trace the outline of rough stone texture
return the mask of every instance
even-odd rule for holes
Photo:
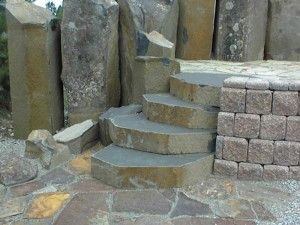
[[[239,164],[238,173],[238,179],[243,180],[262,180],[263,178],[263,166],[262,166],[258,164],[245,163],[241,163]]]
[[[216,1],[214,0],[179,0],[179,19],[177,41],[176,54],[176,58],[187,60],[211,59],[212,46],[214,26],[215,9]]]
[[[228,177],[237,178],[238,166],[238,164],[236,162],[223,160],[215,159],[214,164],[214,174],[217,175],[224,176]]]
[[[0,205],[0,212],[1,210],[0,219],[21,214],[24,212],[25,206],[25,198],[23,197],[18,197],[20,198],[16,198],[1,202]]]
[[[300,80],[292,80],[291,82],[290,80],[289,86],[289,90],[292,91],[300,91]]]
[[[245,89],[224,88],[223,88],[221,90],[220,107],[221,111],[234,112],[243,112],[245,111],[245,107],[246,91]]]
[[[234,76],[224,80],[223,87],[232,88],[242,89],[246,88],[246,83],[249,78],[247,77],[238,77]]]
[[[8,32],[9,69],[10,73],[10,90],[12,103],[14,134],[15,138],[26,139],[31,130],[38,129],[46,129],[53,133],[63,127],[64,118],[63,111],[63,103],[62,84],[60,80],[61,66],[60,35],[60,28],[58,22],[49,10],[37,6],[24,1],[8,2],[6,5],[6,16]]]
[[[143,112],[148,120],[155,122],[188,128],[217,128],[217,119],[219,110],[214,107],[199,105],[187,102],[177,98],[169,94],[147,94],[143,96]]]
[[[247,140],[243,138],[229,137],[224,137],[223,146],[223,157],[224,159],[238,162],[246,162],[247,160],[247,156],[248,144]]]
[[[289,167],[285,166],[271,165],[265,165],[264,168],[264,172],[263,179],[267,181],[276,180],[284,180],[288,179],[289,171]]]
[[[273,163],[274,141],[255,139],[251,139],[250,141],[249,139],[248,158],[248,162],[252,163],[263,164],[271,164]]]
[[[29,182],[17,185],[11,186],[10,189],[10,194],[14,196],[22,196],[26,195],[43,188],[46,186],[45,183],[39,180],[34,180]]]
[[[119,8],[117,3],[113,0],[100,0],[96,1],[90,0],[86,1],[76,0],[66,0],[64,3],[64,16],[62,22],[62,39],[63,67],[62,78],[66,91],[69,114],[69,123],[72,125],[90,119],[97,120],[101,114],[110,108],[119,104],[120,96],[119,62],[118,51],[118,30]]]
[[[71,158],[71,154],[69,149],[68,146],[61,144],[57,144],[51,134],[46,130],[35,130],[30,133],[26,142],[25,155],[26,157],[36,159],[34,158],[39,158],[44,168],[49,169],[51,169],[68,160]]]
[[[33,161],[17,155],[13,153],[1,153],[0,156],[0,183],[1,183],[7,186],[9,185],[20,184],[35,178],[37,176],[38,170],[36,163]]]
[[[134,0],[117,0],[120,7],[120,56],[121,66],[120,70],[121,74],[122,92],[122,105],[126,105],[132,103],[133,99],[132,92],[133,75],[136,73],[135,68],[135,57],[139,55],[137,51],[139,49],[145,44],[138,38],[138,31],[149,33],[155,30],[161,34],[169,41],[176,45],[176,39],[178,19],[179,9],[178,0],[172,1],[157,0],[153,1],[144,0],[137,2]]]
[[[260,137],[261,139],[272,140],[283,140],[285,139],[286,131],[286,117],[284,116],[266,115],[262,115],[261,118],[261,122]]]
[[[234,127],[234,123],[235,115],[234,113],[226,112],[220,112],[218,115],[217,132],[219,135],[228,136],[233,136]]]
[[[247,61],[262,60],[264,56],[265,35],[266,31],[267,20],[268,0],[234,0],[230,1],[217,1],[219,12],[216,23],[217,29],[215,30],[216,34],[216,39],[214,48],[216,57],[218,60],[233,61]]]
[[[77,182],[71,184],[69,190],[76,193],[81,192],[89,193],[90,192],[94,193],[95,192],[108,191],[112,191],[115,189],[111,186],[109,186],[105,184],[94,178],[90,178],[86,179],[83,179]]]
[[[0,184],[0,199],[2,199],[2,198],[6,193],[6,187],[4,185]]]
[[[130,104],[132,105],[125,106],[118,108],[111,108],[99,117],[99,132],[100,142],[105,146],[107,146],[112,143],[112,141],[109,135],[109,119],[117,116],[121,116],[125,115],[134,114],[142,111],[142,106],[140,105]]]
[[[261,114],[271,114],[272,100],[272,92],[268,90],[247,90],[246,99],[246,113]]]
[[[269,89],[269,81],[264,79],[256,78],[251,78],[247,80],[246,84],[246,88],[248,89],[261,90],[265,90]]]
[[[50,171],[51,172],[44,174],[46,175],[41,176],[41,181],[42,179],[45,183],[46,182],[53,184],[67,184],[72,182],[75,178],[76,177],[72,174],[68,172],[61,168],[56,168]]]
[[[119,188],[161,188],[180,187],[194,183],[207,178],[212,172],[212,168],[214,156],[213,153],[181,154],[183,155],[164,155],[123,148],[111,145],[101,151],[94,154],[92,158],[92,173],[94,177],[112,186]]]
[[[280,91],[285,91],[289,90],[290,82],[286,80],[270,80],[270,88],[271,90]]]
[[[259,136],[260,124],[260,117],[259,115],[249,114],[242,114],[238,113],[235,115],[234,130],[234,136],[237,137],[252,138],[256,138]]]
[[[298,92],[284,91],[275,91],[273,94],[273,100],[272,113],[275,115],[280,115],[291,116],[296,115],[298,114],[299,96]]]
[[[300,151],[300,144],[299,142],[281,141],[277,141],[275,142],[274,157],[274,162],[276,165],[289,166],[294,165],[298,165],[299,161]]]
[[[285,0],[269,0],[268,26],[268,30],[266,40],[266,58],[276,60],[299,61],[300,57],[299,48],[300,50],[300,45],[298,37],[295,33],[297,33],[300,28],[299,17],[299,12],[300,8],[299,1],[297,0],[283,1]]]
[[[142,95],[145,94],[164,93],[168,93],[170,89],[170,75],[174,75],[180,72],[180,64],[173,59],[158,57],[149,57],[145,56],[145,57],[139,56],[141,57],[136,57],[134,67],[134,71],[135,71],[132,75],[132,102],[136,104],[142,104]]]
[[[87,120],[83,122],[82,123],[73,125],[74,126],[69,127],[53,136],[55,140],[59,143],[61,143],[67,145],[72,153],[80,153],[85,150],[86,150],[96,144],[99,135],[98,134],[99,128],[98,123],[95,122],[91,120]]]
[[[227,200],[220,201],[216,210],[216,215],[219,217],[231,218],[242,219],[254,219],[257,217],[256,216],[249,201],[244,199],[225,199]],[[241,223],[244,224],[246,223]]]
[[[290,166],[289,169],[289,179],[297,180],[300,181],[300,166]]]
[[[138,45],[137,54],[139,56],[149,56],[158,57],[175,58],[175,47],[174,43],[171,42],[166,39],[163,35],[158,32],[154,30],[149,33],[144,32],[142,31],[138,31],[138,41],[140,44]]]
[[[223,146],[224,136],[219,136],[219,134],[216,138],[216,144],[215,157],[218,159],[222,159],[223,157]]]
[[[256,225],[256,223],[252,221],[247,220],[233,219],[214,218],[195,217],[192,217],[188,218],[177,218],[173,220],[172,219],[172,224],[177,225],[189,224],[194,225],[206,225],[210,224],[219,225]]]
[[[300,141],[300,117],[298,116],[289,116],[287,119],[287,127],[286,136],[286,140],[291,141]]]

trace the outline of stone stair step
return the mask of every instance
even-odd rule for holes
[[[114,144],[123,147],[141,150],[155,153],[166,154],[197,153],[195,152],[212,152],[215,143],[216,129],[193,129],[185,128],[152,122],[146,119],[143,113],[117,117],[110,119],[110,125],[109,130],[111,138]]]
[[[220,106],[220,96],[221,88],[223,85],[223,81],[233,75],[229,74],[219,73],[181,73],[170,77],[170,93],[175,96],[185,101],[191,102],[193,103],[213,106],[218,107]]]
[[[108,184],[118,188],[165,188],[180,187],[191,184],[205,178],[211,174],[213,166],[213,161],[214,157],[213,153],[201,153],[177,155],[165,155],[157,154],[124,148],[113,145],[109,145],[109,146],[98,152],[92,156],[92,173],[94,177]]]
[[[218,108],[209,106],[195,104],[184,101],[173,96],[169,94],[144,94],[143,97],[143,111],[146,116],[150,121],[188,128],[217,128],[217,118],[219,110]]]

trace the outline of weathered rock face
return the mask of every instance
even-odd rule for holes
[[[26,139],[31,130],[38,129],[46,129],[53,133],[58,130],[63,126],[63,109],[62,86],[60,79],[61,68],[60,33],[60,29],[59,24],[50,11],[24,1],[8,0],[6,6],[7,10],[6,13],[8,32],[8,40],[10,81],[15,138]]]
[[[62,23],[63,70],[62,78],[67,94],[68,105],[70,114],[69,119],[70,124],[74,124],[89,119],[97,120],[100,115],[112,106],[118,106],[120,97],[118,45],[118,28],[119,8],[117,3],[113,0],[99,0],[95,1],[91,0],[86,1],[76,0],[66,0],[64,3],[64,15]]]
[[[300,21],[299,17],[300,5],[298,0],[292,0],[288,1],[282,0],[269,0],[268,28],[266,43],[266,58],[269,59],[277,60],[300,61],[300,48],[299,35],[298,35],[300,28]]]
[[[218,12],[216,24],[217,26],[215,37],[214,52],[216,59],[228,61],[247,61],[262,60],[264,55],[264,50],[266,31],[267,18],[268,4],[268,0],[231,0],[229,1],[218,1]]]
[[[147,0],[117,0],[120,7],[120,49],[121,71],[122,95],[122,105],[127,105],[132,103],[132,77],[135,72],[134,67],[135,57],[143,54],[137,54],[138,46],[142,44],[138,39],[138,31],[149,33],[154,30],[161,34],[169,41],[176,45],[176,39],[179,9],[178,0],[169,1],[161,0],[155,0],[151,1]]]
[[[206,59],[210,59],[211,55],[214,26],[215,8],[216,0],[179,0],[179,4],[180,8],[178,30],[176,52],[176,58],[187,60]]]

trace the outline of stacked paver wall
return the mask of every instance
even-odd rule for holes
[[[256,78],[240,77],[232,77],[224,81],[224,85],[221,92],[220,107],[221,111],[218,116],[218,135],[216,141],[216,159],[214,165],[214,174],[232,177],[245,180],[278,180],[293,179],[300,180],[300,112],[299,101],[300,81],[295,81],[265,80]]]

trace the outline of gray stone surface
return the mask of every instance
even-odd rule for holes
[[[132,95],[132,102],[136,104],[142,104],[142,95],[144,94],[165,93],[169,93],[170,87],[170,76],[176,74],[180,72],[180,64],[176,60],[168,58],[162,57],[158,57],[140,56],[135,58],[134,71],[135,71],[132,75],[132,87],[131,91]]]
[[[300,141],[300,117],[298,116],[290,116],[288,117],[287,118],[287,127],[286,136],[286,140],[291,141]]]
[[[230,1],[217,1],[218,14],[216,23],[214,50],[215,48],[215,55],[218,60],[233,61],[247,61],[262,60],[264,55],[264,51],[265,39],[267,20],[268,0],[234,0]]]
[[[263,178],[263,166],[259,165],[260,164],[244,163],[239,163],[238,172],[238,179],[243,180],[262,180]]]
[[[226,177],[237,178],[238,169],[238,165],[237,163],[233,161],[229,161],[223,160],[215,159],[214,164],[214,175],[224,176]]]
[[[260,114],[269,114],[271,113],[272,105],[272,92],[268,90],[247,90],[246,99],[246,111],[247,113]]]
[[[237,137],[252,138],[256,138],[259,136],[260,126],[260,117],[259,115],[251,114],[244,114],[236,113],[235,117],[234,128],[234,136]]]
[[[228,136],[233,136],[234,127],[235,113],[225,112],[220,112],[218,115],[217,132],[219,135]]]
[[[296,34],[300,28],[299,18],[299,14],[300,6],[298,0],[291,0],[287,1],[281,0],[269,0],[268,26],[268,30],[266,38],[266,58],[276,60],[299,61],[300,55],[299,51],[300,47],[298,36],[294,34]]]
[[[268,90],[269,88],[269,81],[264,79],[256,78],[251,78],[249,79],[248,79],[246,83],[246,87],[247,89],[262,90]]]
[[[91,147],[96,143],[98,139],[99,127],[98,123],[95,122],[91,120],[87,120],[83,122],[69,127],[53,136],[56,141],[56,142],[64,144],[68,146],[72,154],[73,153],[80,153],[85,150],[86,150]]]
[[[252,163],[263,164],[271,164],[273,163],[274,143],[273,141],[257,139],[251,139],[249,140],[248,155],[248,162]]]
[[[261,118],[261,123],[260,136],[258,136],[262,139],[271,140],[283,140],[285,139],[286,131],[286,117],[284,116],[266,115],[262,115]]]
[[[176,41],[179,9],[178,0],[172,1],[157,0],[153,1],[143,0],[137,2],[134,0],[118,0],[120,11],[120,63],[121,61],[120,67],[122,90],[121,98],[122,105],[126,105],[131,104],[133,100],[132,95],[132,88],[133,76],[135,73],[135,57],[144,55],[136,50],[140,49],[145,49],[144,42],[138,38],[138,31],[149,33],[154,30],[160,33],[169,41],[176,45]]]
[[[99,117],[99,135],[101,143],[105,146],[107,146],[112,143],[112,141],[109,135],[109,119],[114,117],[132,114],[138,113],[142,111],[142,107],[141,105],[131,104],[132,105],[125,106],[118,108],[111,108]]]
[[[224,88],[221,89],[220,107],[221,111],[234,112],[245,112],[245,106],[246,94],[246,90],[244,89]]]
[[[271,165],[266,165],[265,164],[264,169],[263,179],[267,181],[278,180],[286,180],[288,179],[289,171],[289,167],[285,166]]]
[[[0,183],[4,184],[5,186],[18,184],[23,183],[30,180],[35,178],[37,176],[38,172],[38,168],[35,162],[33,161],[17,155],[13,153],[4,153],[0,154]]]
[[[224,137],[223,146],[223,159],[239,162],[246,162],[247,160],[247,156],[248,144],[247,140],[243,138],[229,137]]]
[[[275,115],[280,115],[291,116],[296,115],[298,114],[299,106],[299,96],[298,92],[290,91],[275,91],[273,94],[273,98],[272,113]]]
[[[275,142],[274,155],[274,164],[278,165],[287,166],[297,165],[299,164],[300,148],[300,144],[299,142],[281,141],[277,141]]]
[[[294,91],[300,91],[300,80],[290,80],[289,85],[289,90]]]
[[[246,83],[249,78],[250,77],[240,77],[234,76],[224,80],[223,87],[232,88],[242,89],[246,88]]]
[[[26,139],[30,132],[35,129],[48,129],[52,134],[63,127],[64,118],[63,109],[63,90],[60,78],[61,70],[60,28],[59,23],[49,10],[37,6],[24,1],[9,1],[6,5],[6,17],[8,32],[8,45],[10,80],[10,91],[12,103],[14,134],[15,138]]]
[[[290,166],[289,169],[289,179],[291,179],[295,180],[300,181],[300,166]]]
[[[224,136],[220,136],[219,134],[216,138],[216,144],[215,157],[218,159],[222,159],[223,157],[223,146]]]
[[[290,82],[291,81],[285,80],[270,80],[270,90],[281,91],[285,91],[289,90]]]
[[[64,3],[64,16],[62,22],[62,43],[63,65],[62,78],[66,91],[69,114],[69,123],[72,125],[90,119],[98,120],[99,116],[111,107],[118,106],[120,98],[120,83],[119,72],[118,29],[119,9],[118,4],[114,1],[99,0],[95,1],[91,0],[86,1],[76,0],[66,0]]]

